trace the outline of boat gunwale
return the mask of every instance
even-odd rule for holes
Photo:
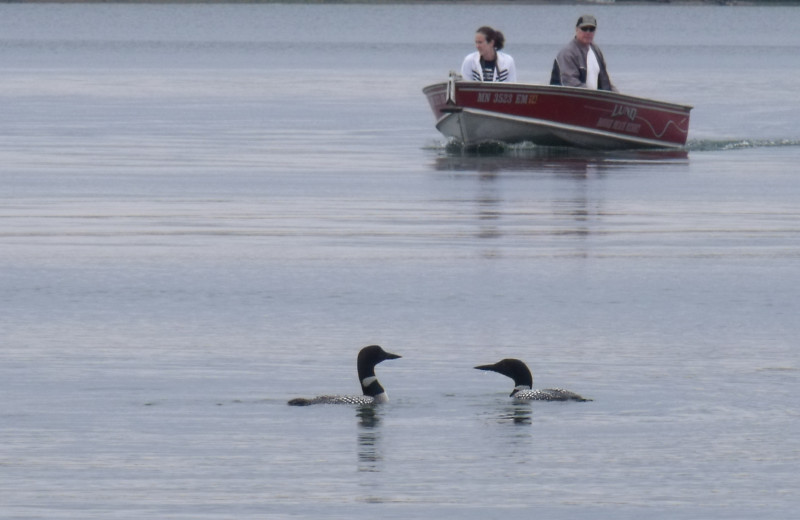
[[[641,106],[657,107],[661,110],[683,114],[687,113],[693,109],[693,105],[688,105],[651,99],[618,92],[599,90],[590,90],[585,88],[553,85],[547,85],[523,83],[475,82],[461,80],[455,82],[457,90],[471,91],[478,90],[524,90],[528,93],[539,93],[567,97],[587,99],[602,99],[609,102],[615,100],[629,104],[637,104]],[[427,96],[439,89],[446,89],[449,82],[442,82],[425,86],[422,91]],[[455,106],[464,106],[457,102]]]

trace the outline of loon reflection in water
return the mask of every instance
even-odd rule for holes
[[[402,358],[401,356],[387,352],[377,345],[371,345],[361,349],[357,358],[357,367],[359,380],[361,384],[363,395],[325,395],[312,398],[294,398],[287,402],[291,406],[303,406],[315,404],[346,404],[367,405],[388,402],[388,396],[376,377],[374,369],[377,364],[386,360]]]
[[[506,358],[494,364],[476,366],[475,369],[497,372],[513,379],[515,386],[510,396],[518,400],[564,401],[574,400],[583,402],[592,400],[583,397],[573,392],[562,389],[544,389],[536,390],[532,389],[533,381],[532,375],[529,369],[525,363],[518,359],[510,358]]]

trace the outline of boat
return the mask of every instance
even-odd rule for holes
[[[632,149],[672,149],[685,147],[688,134],[691,106],[658,101],[615,92],[572,87],[520,83],[482,82],[463,81],[460,75],[451,72],[449,81],[428,85],[423,90],[436,119],[436,127],[442,134],[468,147],[490,142],[513,143],[527,142],[543,146],[565,146],[589,149],[613,150]]]

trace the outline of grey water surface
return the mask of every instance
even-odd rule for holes
[[[0,516],[8,519],[485,518],[793,519],[800,504],[799,332],[800,242],[800,7],[557,5],[263,5],[1,4],[0,26]],[[613,79],[624,93],[694,105],[687,151],[678,154],[544,150],[525,144],[478,155],[451,148],[438,133],[421,89],[459,67],[477,27],[488,23],[504,31],[522,81],[546,83],[553,58],[582,12],[593,11]],[[377,373],[392,401],[378,408],[288,407],[287,399],[326,393],[359,393],[354,360],[360,347],[375,343],[404,357],[378,365]],[[594,399],[591,403],[510,403],[511,379],[472,367],[518,356],[532,368],[535,387],[564,387]]]

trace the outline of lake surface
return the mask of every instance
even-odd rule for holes
[[[0,324],[3,332],[0,371],[0,516],[7,518],[237,518],[504,518],[515,516],[586,519],[794,518],[800,502],[799,320],[800,254],[800,7],[596,6],[447,6],[137,5],[1,4],[0,9]],[[621,91],[695,106],[686,154],[570,152],[522,145],[482,155],[452,150],[437,131],[421,89],[459,67],[480,24],[504,30],[522,82],[547,82],[553,57],[571,37],[575,18],[589,9],[600,20],[597,36]],[[392,401],[376,409],[344,406],[288,407],[292,397],[359,393],[354,360],[360,347],[375,343],[404,357],[379,365],[377,372]],[[507,357],[522,358],[533,370],[535,387],[565,387],[595,400],[584,403],[510,403],[511,379],[471,368]]]

